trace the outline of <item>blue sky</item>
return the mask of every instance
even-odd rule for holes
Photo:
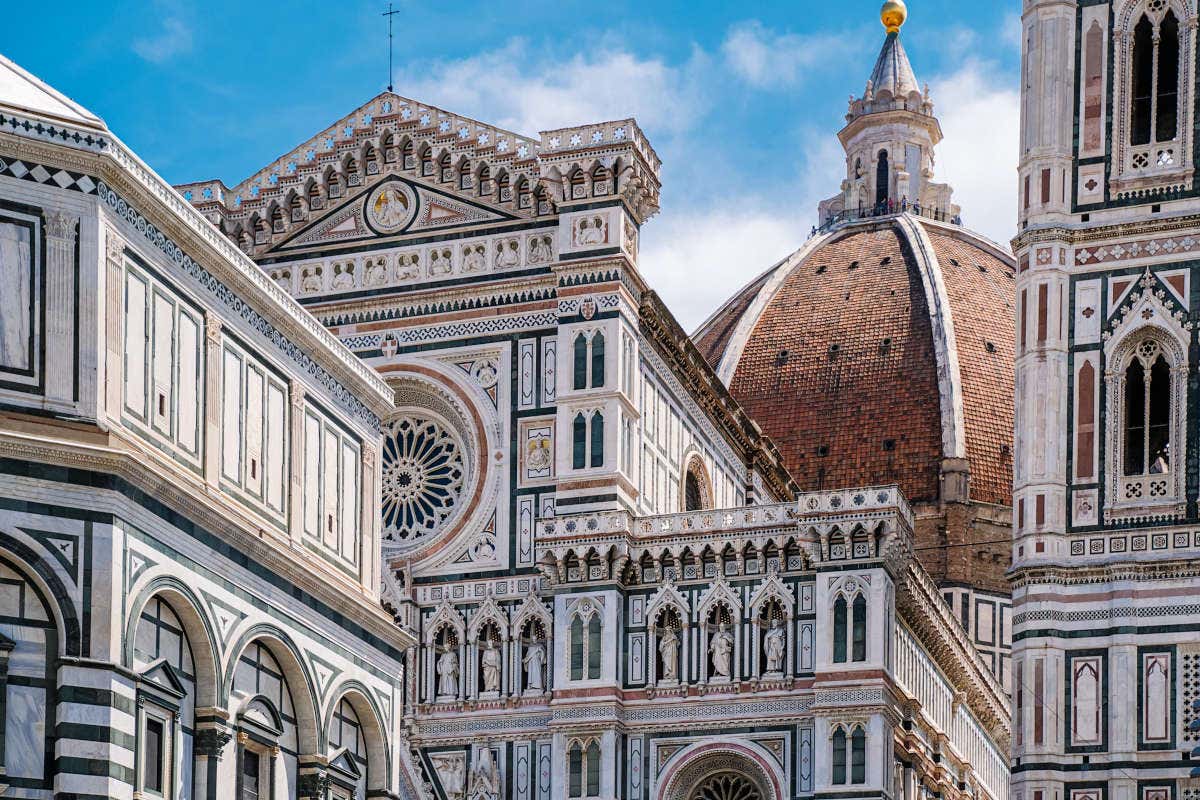
[[[663,212],[644,228],[641,269],[688,329],[695,328],[729,293],[802,243],[815,219],[815,202],[836,192],[844,169],[837,135],[850,93],[860,94],[883,39],[876,0],[821,3],[592,2],[423,3],[395,1],[395,91],[533,137],[540,130],[634,115],[663,159]],[[112,129],[170,182],[220,177],[232,185],[378,93],[387,83],[386,3],[109,2],[63,5],[16,0],[7,16],[33,35],[9,36],[4,53],[103,117]],[[911,0],[902,37],[920,81],[928,81],[946,139],[938,149],[937,176],[955,185],[967,224],[1004,243],[1012,235],[1017,151],[1019,3],[965,3],[960,0]]]

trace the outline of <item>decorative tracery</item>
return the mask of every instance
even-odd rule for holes
[[[381,503],[385,538],[402,543],[415,542],[439,530],[456,513],[467,473],[463,444],[455,432],[431,416],[404,415],[385,425],[382,453],[382,486]]]

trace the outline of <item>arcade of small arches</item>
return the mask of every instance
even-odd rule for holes
[[[616,195],[621,185],[636,178],[636,169],[624,159],[594,159],[562,169],[553,165],[541,176],[534,170],[517,170],[460,152],[436,141],[416,138],[385,128],[366,142],[356,135],[337,158],[313,154],[312,167],[290,162],[282,175],[276,171],[250,184],[244,194],[236,194],[222,228],[246,252],[251,252],[306,224],[315,212],[321,212],[380,174],[395,172],[430,181],[439,186],[522,215],[542,216],[555,213],[555,202]],[[244,221],[235,221],[234,216],[244,216]],[[283,195],[268,201],[270,195]]]
[[[539,548],[538,563],[544,577],[552,584],[618,579],[623,585],[655,584],[664,579],[677,581],[760,575],[772,572],[811,572],[817,562],[884,557],[892,537],[887,523],[857,525],[848,531],[838,526],[807,526],[801,531],[782,533],[774,531],[734,538],[700,537],[723,524],[734,525],[734,512],[703,510],[638,520],[637,543],[621,533],[584,547],[548,544]],[[599,530],[599,523],[590,518],[555,520],[552,524],[568,533]],[[660,542],[652,541],[655,535],[663,535]]]
[[[238,654],[222,667],[212,632],[217,628],[189,589],[174,578],[158,578],[134,599],[127,627],[122,664],[136,676],[137,705],[134,713],[136,765],[132,778],[135,793],[190,797],[203,796],[215,775],[208,763],[233,756],[236,787],[216,787],[218,796],[297,798],[359,799],[372,790],[388,790],[391,751],[379,709],[364,686],[348,680],[319,702],[316,686],[297,648],[284,632],[261,624],[245,631],[229,652]],[[21,719],[29,730],[55,729],[56,697],[55,665],[71,637],[61,630],[69,619],[38,576],[9,554],[0,554],[0,580],[11,590],[4,598],[18,597],[15,607],[2,607],[7,635],[0,637],[0,688],[0,719]],[[8,766],[7,783],[35,788],[45,776],[41,743],[23,735],[4,736],[0,728],[0,762]]]

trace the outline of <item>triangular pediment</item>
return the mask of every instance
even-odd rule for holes
[[[177,698],[183,698],[187,693],[187,688],[175,668],[166,659],[160,659],[146,667],[140,674],[141,679],[155,685],[160,689]]]
[[[412,235],[422,235],[457,227],[514,220],[514,216],[472,199],[468,199],[405,177],[388,175],[346,199],[339,205],[304,226],[272,248],[270,252],[286,252],[334,244],[356,243],[383,238],[401,238]]]
[[[328,764],[330,768],[339,772],[353,780],[357,780],[361,775],[360,771],[348,749],[343,746],[330,756]]]

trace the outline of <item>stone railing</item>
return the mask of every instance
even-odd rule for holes
[[[900,201],[888,200],[872,206],[843,210],[829,216],[811,230],[810,237],[826,232],[850,223],[869,219],[892,216],[904,213],[924,217],[932,220],[962,226],[962,221],[959,215],[938,207],[923,206],[919,203],[911,203],[905,199]]]
[[[581,537],[611,537],[615,535],[633,540],[651,539],[667,536],[744,532],[756,529],[800,527],[806,523],[830,526],[841,524],[850,525],[859,520],[890,514],[896,514],[910,531],[914,522],[912,512],[897,485],[801,493],[795,502],[637,517],[625,511],[597,512],[544,519],[540,521],[539,540],[543,542]]]

